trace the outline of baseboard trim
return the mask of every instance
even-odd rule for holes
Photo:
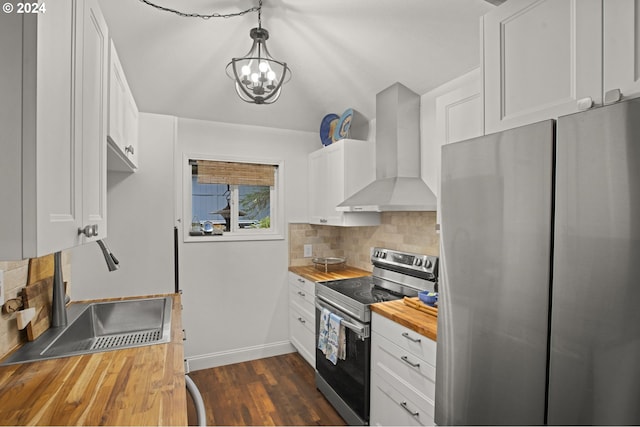
[[[282,341],[273,343],[230,350],[226,351],[188,357],[185,358],[186,362],[187,371],[194,371],[248,361],[268,357],[291,353],[297,351],[290,341]]]

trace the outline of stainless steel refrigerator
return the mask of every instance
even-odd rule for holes
[[[435,421],[439,425],[640,424],[640,100],[632,100],[469,140],[442,147],[441,228],[441,275],[438,332]]]

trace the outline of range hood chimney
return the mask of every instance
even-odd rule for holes
[[[396,83],[376,95],[376,180],[353,195],[337,206],[338,211],[436,211],[436,197],[421,177],[420,162],[420,96],[400,83]]]

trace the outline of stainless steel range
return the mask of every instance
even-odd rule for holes
[[[316,342],[318,342],[322,314],[325,309],[338,316],[345,332],[344,357],[335,363],[327,359],[323,351],[316,349],[316,386],[327,398],[349,425],[368,425],[369,415],[370,353],[370,331],[371,313],[369,305],[373,303],[400,299],[406,296],[417,296],[421,290],[437,291],[438,257],[404,252],[382,248],[374,248],[371,257],[373,268],[372,275],[358,278],[318,282],[316,286]]]

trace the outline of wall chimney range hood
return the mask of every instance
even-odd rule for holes
[[[436,211],[436,197],[421,177],[420,162],[420,96],[400,83],[396,83],[376,95],[376,179],[371,183],[338,205],[336,210],[353,212],[362,211]]]

